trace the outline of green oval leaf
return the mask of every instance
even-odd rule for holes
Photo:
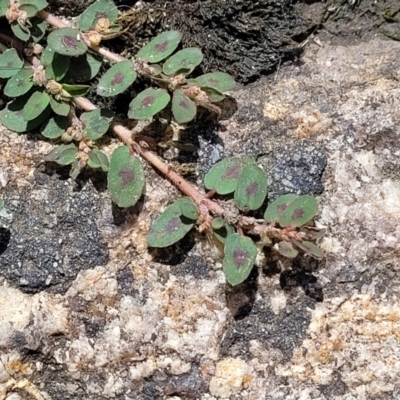
[[[92,140],[97,140],[103,136],[108,130],[115,114],[111,111],[106,109],[96,109],[91,111],[83,113],[80,118],[85,124],[85,135],[89,137]]]
[[[125,91],[135,80],[137,76],[136,72],[134,70],[134,66],[132,62],[127,60],[116,63],[112,66],[102,77],[99,82],[97,88],[97,94],[105,97],[114,96]]]
[[[177,242],[181,239],[193,228],[194,224],[193,219],[186,218],[182,213],[181,204],[177,201],[170,206],[156,219],[151,228],[147,237],[147,242],[150,247],[156,247],[158,248],[167,247]]]
[[[11,24],[11,28],[15,36],[19,39],[25,42],[29,40],[31,34],[29,29],[27,26],[23,26],[21,25],[16,21]]]
[[[236,190],[240,175],[246,163],[246,159],[235,157],[233,158],[226,158],[222,160],[215,164],[205,176],[204,180],[204,184],[207,189],[212,190],[216,190],[217,193],[223,195],[227,194],[232,193]]]
[[[51,47],[46,47],[43,51],[40,58],[41,64],[45,67],[51,64],[56,53],[55,52]]]
[[[36,91],[32,94],[25,105],[23,112],[23,118],[27,121],[33,120],[39,116],[47,107],[49,105],[50,99],[49,95],[45,92]]]
[[[49,46],[56,52],[62,55],[69,56],[78,56],[83,54],[87,51],[87,47],[83,40],[81,39],[79,30],[71,28],[60,28],[50,33],[47,39]]]
[[[173,204],[178,204],[180,208],[181,212],[182,215],[187,218],[195,221],[197,220],[199,215],[198,208],[192,199],[188,197],[183,197],[179,199]]]
[[[237,207],[241,210],[255,210],[261,207],[266,197],[268,183],[264,171],[255,164],[248,164],[243,169],[240,175],[238,183],[234,195],[234,201]]]
[[[64,83],[62,85],[63,90],[65,90],[70,96],[75,97],[83,96],[89,91],[90,87],[91,86],[85,85],[72,85]]]
[[[98,0],[92,4],[80,15],[78,25],[82,31],[86,31],[95,26],[97,22],[100,18],[107,18],[112,23],[117,19],[118,15],[118,10],[116,6],[112,0]]]
[[[283,211],[285,211],[289,204],[293,201],[299,197],[298,195],[289,193],[278,197],[276,200],[269,204],[264,214],[264,219],[268,222],[276,222],[280,219],[279,218]]]
[[[202,53],[200,49],[195,47],[191,47],[179,51],[166,60],[163,66],[163,72],[167,75],[178,74],[183,73],[181,74],[187,75],[191,73],[197,65],[198,66],[202,61],[203,57]]]
[[[137,53],[137,58],[146,61],[150,63],[156,63],[163,60],[175,51],[175,50],[179,44],[182,37],[181,33],[177,31],[167,31],[162,33],[153,39],[146,45]]]
[[[291,202],[286,208],[280,215],[278,219],[278,223],[283,227],[290,226],[300,227],[312,219],[315,215],[317,211],[318,205],[316,200],[313,196],[309,195],[305,195],[299,197]]]
[[[222,72],[211,72],[213,73],[208,73],[199,77],[194,80],[198,86],[203,87],[211,88],[223,93],[236,87],[236,83],[233,77],[226,73]]]
[[[227,281],[233,286],[240,284],[247,279],[254,265],[257,254],[257,248],[253,241],[250,238],[242,236],[236,233],[229,235],[226,241],[224,250],[225,256],[223,262],[223,268]]]
[[[49,153],[45,157],[45,161],[52,161],[57,163],[60,165],[68,165],[72,164],[77,161],[76,159],[76,155],[78,151],[77,147],[73,143],[65,145],[65,144],[56,147]]]
[[[129,207],[135,205],[142,193],[145,181],[143,166],[138,157],[131,155],[130,150],[127,146],[120,146],[112,153],[108,174],[108,188],[110,192],[112,200],[120,207]]]
[[[128,117],[132,119],[143,119],[148,118],[153,116],[165,108],[168,104],[170,100],[170,97],[168,93],[162,89],[149,88],[139,93],[137,97],[133,99],[129,106]]]
[[[18,98],[7,105],[0,113],[0,119],[2,124],[9,129],[13,131],[21,133],[26,132],[35,128],[40,125],[50,117],[51,111],[50,107],[46,108],[46,110],[36,118],[30,121],[26,121],[23,117],[23,110],[28,99],[28,96],[24,96]]]
[[[277,249],[279,253],[288,258],[295,258],[298,254],[298,250],[294,248],[293,244],[289,242],[283,241],[282,241],[277,244]]]
[[[45,123],[41,129],[41,134],[45,137],[51,139],[55,139],[61,137],[70,125],[69,118],[61,116],[54,116],[56,117],[50,119]]]
[[[58,115],[63,116],[67,116],[69,113],[70,109],[70,105],[68,102],[56,100],[54,97],[55,96],[50,96],[50,106],[54,112]]]
[[[16,50],[12,48],[7,50],[0,55],[0,78],[10,78],[16,74],[24,65],[23,60],[19,56]]]
[[[225,99],[225,95],[215,89],[212,88],[202,87],[202,90],[206,93],[208,97],[211,102],[219,102]]]
[[[4,89],[4,94],[10,97],[17,97],[26,94],[33,86],[33,82],[31,78],[33,74],[33,69],[29,67],[21,69],[13,76],[9,79]]]
[[[178,89],[174,91],[172,99],[172,110],[174,117],[178,123],[183,124],[189,122],[195,118],[197,110],[196,104],[188,97],[184,94],[183,90]]]
[[[88,166],[95,169],[101,169],[105,172],[108,172],[109,168],[109,163],[107,155],[96,148],[94,148],[89,152],[88,157],[89,157],[87,163]]]
[[[68,70],[70,57],[67,57],[57,53],[55,53],[52,60],[47,66],[45,70],[45,75],[46,79],[53,79],[57,81],[61,80],[66,74]]]

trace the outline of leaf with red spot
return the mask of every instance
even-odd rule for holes
[[[248,164],[243,169],[240,175],[238,183],[234,195],[234,201],[236,206],[241,210],[255,210],[261,207],[266,197],[268,183],[264,171],[255,164]]]
[[[19,56],[17,51],[13,47],[12,49],[8,49],[1,54],[0,55],[0,78],[10,78],[18,72],[23,66],[23,60]]]
[[[168,104],[170,100],[170,96],[165,90],[161,89],[148,88],[140,93],[132,101],[129,106],[128,117],[132,119],[142,119],[149,118],[153,116],[165,108]]]
[[[233,77],[226,73],[222,72],[214,72],[208,73],[200,76],[194,79],[188,80],[188,84],[196,85],[201,87],[210,88],[214,89],[222,93],[226,91],[234,89],[236,87],[236,83]]]
[[[247,163],[254,162],[250,157],[234,157],[232,158],[225,158],[214,165],[205,176],[204,180],[204,184],[207,189],[214,190],[219,194],[223,195],[232,193],[236,190],[240,175],[244,167]]]
[[[106,97],[114,96],[123,92],[136,80],[137,75],[134,69],[134,66],[132,62],[127,60],[116,63],[112,66],[102,77],[99,82],[97,88],[97,94]]]
[[[141,162],[139,158],[131,154],[129,147],[125,146],[121,146],[115,149],[111,157],[108,174],[108,187],[112,200],[120,207],[130,207],[136,204],[142,194],[145,182],[144,170]]]
[[[173,53],[181,41],[182,35],[179,31],[166,31],[157,36],[153,39],[146,45],[137,53],[137,58],[146,61],[150,63],[156,63],[163,60]]]
[[[155,247],[160,248],[167,247],[181,240],[193,227],[198,215],[197,208],[191,199],[185,197],[180,199],[179,199],[167,208],[153,223],[147,237],[147,242],[150,247]]]
[[[226,240],[224,250],[225,256],[223,262],[223,268],[227,281],[233,286],[237,285],[246,280],[253,268],[257,253],[257,248],[253,241],[249,238],[235,233],[229,236]]]
[[[78,56],[83,54],[87,51],[87,47],[85,43],[81,37],[79,30],[71,28],[60,28],[50,33],[47,39],[49,46],[57,53],[67,56]]]
[[[112,0],[97,0],[84,10],[84,12],[79,16],[78,26],[81,31],[86,31],[94,27],[100,18],[106,18],[112,23],[117,19],[118,15],[118,11],[117,7]]]
[[[268,206],[264,214],[264,219],[268,222],[276,222],[280,219],[279,218],[282,213],[288,206],[291,202],[298,198],[299,198],[299,196],[295,194],[290,193],[278,197],[278,198],[268,205]]]
[[[179,51],[166,60],[163,66],[163,72],[167,75],[178,74],[182,74],[187,75],[191,73],[197,65],[198,66],[202,61],[203,57],[202,53],[200,49],[195,47],[191,47]]]
[[[184,94],[183,90],[179,89],[174,91],[172,101],[172,112],[175,118],[178,123],[183,124],[189,122],[194,119],[196,115],[197,109],[196,105],[189,97]]]
[[[91,111],[83,113],[80,118],[85,124],[85,130],[84,135],[88,137],[92,140],[97,140],[101,138],[108,130],[115,114],[111,110],[105,109],[96,109]]]
[[[292,226],[299,227],[305,224],[311,220],[316,214],[318,205],[316,200],[313,196],[309,195],[305,195],[299,197],[288,204],[285,210],[279,215],[278,222],[281,227]]]

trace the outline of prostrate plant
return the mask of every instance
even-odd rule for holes
[[[99,71],[103,61],[91,49],[98,50],[101,41],[119,34],[120,29],[115,23],[119,12],[111,0],[97,0],[80,15],[76,28],[63,26],[47,35],[47,44],[43,47],[38,44],[33,46],[29,60],[33,66],[27,66],[15,49],[6,50],[0,57],[0,78],[9,79],[4,88],[4,94],[14,99],[0,114],[1,122],[12,131],[25,132],[40,126],[43,136],[50,139],[59,139],[70,144],[56,148],[48,155],[47,160],[66,165],[72,164],[70,175],[75,178],[85,166],[109,171],[108,159],[97,143],[108,130],[113,122],[113,114],[108,110],[92,110],[79,116],[76,114],[75,99],[86,94],[90,86],[81,84],[93,79]],[[180,124],[188,123],[195,118],[198,106],[203,106],[219,114],[220,110],[214,103],[225,99],[224,92],[235,87],[235,80],[226,73],[218,72],[206,74],[195,79],[187,78],[201,62],[203,57],[199,48],[187,48],[176,52],[181,40],[181,34],[176,31],[168,31],[159,35],[140,50],[134,60],[125,60],[115,55],[112,60],[117,60],[100,79],[97,85],[97,94],[107,97],[115,96],[127,90],[139,76],[158,87],[149,87],[137,95],[129,105],[128,117],[137,120],[153,117],[170,104],[173,117]],[[134,205],[138,196],[133,196],[129,205],[124,194],[126,188],[118,185],[115,180],[109,186],[113,200],[120,206]],[[5,15],[13,25],[16,15],[24,15],[26,6],[11,0],[8,9],[2,8],[0,16]],[[47,5],[43,0],[29,0],[30,13],[23,23],[31,27],[30,17]],[[141,166],[137,164],[136,176]],[[115,163],[111,163],[110,175]],[[130,161],[126,157],[127,169]]]
[[[182,35],[175,30],[160,34],[141,49],[133,60],[127,60],[101,47],[101,42],[121,34],[117,24],[118,10],[111,0],[97,0],[82,13],[75,26],[69,26],[42,10],[48,4],[43,0],[3,0],[0,4],[0,15],[8,19],[16,36],[23,41],[33,40],[23,48],[5,50],[0,56],[0,78],[7,81],[3,89],[4,94],[14,99],[0,112],[1,123],[15,132],[25,132],[40,126],[41,133],[46,138],[64,142],[47,155],[46,159],[62,165],[71,165],[70,175],[75,179],[85,165],[108,173],[108,187],[113,201],[120,207],[134,206],[144,192],[145,176],[140,157],[160,171],[187,196],[176,201],[155,221],[148,235],[148,245],[154,247],[167,247],[177,242],[197,225],[199,230],[211,232],[216,241],[224,245],[223,268],[229,283],[236,285],[244,281],[253,267],[259,248],[271,246],[287,257],[296,257],[299,249],[314,257],[322,257],[322,252],[312,241],[321,234],[311,223],[316,211],[316,200],[310,196],[285,195],[270,204],[266,210],[263,219],[250,218],[247,213],[261,208],[265,202],[269,184],[264,173],[250,157],[237,157],[223,160],[214,166],[205,177],[205,187],[211,191],[205,196],[186,181],[142,144],[142,136],[135,137],[130,130],[115,122],[113,113],[109,110],[97,108],[82,96],[88,91],[92,79],[96,77],[105,57],[114,63],[98,81],[97,94],[105,97],[116,96],[129,89],[138,76],[151,85],[130,101],[128,117],[136,120],[154,117],[169,105],[173,118],[180,124],[188,123],[196,117],[198,105],[220,114],[220,108],[215,104],[225,99],[225,92],[234,88],[235,80],[224,72],[213,72],[194,78],[190,76],[202,62],[203,56],[199,48],[178,49]],[[102,138],[111,127],[125,144],[115,149],[110,160],[102,150]],[[214,193],[224,196],[231,195],[237,210],[232,213],[230,205],[210,200]],[[47,37],[45,20],[55,28]],[[0,33],[0,39],[8,38]]]
[[[212,215],[200,205],[197,209],[196,203],[185,197],[185,207],[196,208],[198,212],[185,213],[180,203],[182,199],[178,200],[166,209],[164,213],[155,220],[148,236],[148,245],[152,247],[167,247],[177,242],[198,223],[200,231],[206,230],[212,233],[214,238],[224,245],[224,253],[223,268],[228,282],[233,286],[242,283],[249,275],[254,265],[259,250],[266,246],[271,247],[284,256],[290,258],[296,257],[299,253],[298,249],[311,256],[317,258],[323,258],[322,250],[309,240],[319,239],[321,232],[313,226],[312,221],[317,211],[317,203],[314,197],[307,195],[301,196],[294,194],[289,194],[281,196],[269,204],[265,211],[263,219],[246,216],[247,212],[261,208],[265,202],[268,186],[264,171],[258,166],[252,158],[245,156],[224,159],[213,166],[204,179],[205,187],[220,195],[233,195],[233,201],[237,209],[237,213],[227,212],[223,215]]]

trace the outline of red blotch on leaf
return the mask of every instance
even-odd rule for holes
[[[246,195],[250,197],[255,195],[258,187],[258,184],[255,182],[254,182],[247,186],[246,191]]]
[[[76,49],[77,47],[76,38],[72,36],[68,35],[66,35],[62,37],[62,43],[65,47],[72,48]]]
[[[168,233],[172,233],[178,229],[180,225],[181,222],[179,217],[173,217],[168,223],[166,227],[166,232]]]
[[[222,178],[229,179],[238,179],[241,168],[240,170],[240,166],[239,163],[228,168],[222,177]]]
[[[118,72],[113,78],[111,81],[111,85],[115,85],[119,84],[123,82],[124,78],[123,74],[120,72]]]
[[[184,100],[182,100],[179,104],[179,106],[184,107],[182,108],[188,109],[189,107],[188,102]]]
[[[146,107],[147,107],[151,106],[154,102],[155,99],[154,96],[149,96],[145,98],[144,98],[142,102],[142,105]]]
[[[282,213],[286,209],[288,205],[286,204],[282,204],[277,207],[279,213]]]
[[[135,175],[133,169],[130,167],[129,166],[125,166],[120,170],[119,174],[118,174],[122,181],[122,183],[121,184],[123,189],[130,185],[134,179]]]
[[[157,44],[154,46],[154,50],[157,52],[162,52],[166,50],[164,49],[166,49],[168,45],[168,41],[165,41],[159,44]]]
[[[294,219],[301,218],[303,216],[304,212],[305,211],[301,208],[297,208],[299,209],[295,209],[292,215],[293,220]]]
[[[243,249],[235,249],[233,253],[233,260],[235,265],[238,269],[242,267],[246,262],[246,261],[248,258],[248,252]]]

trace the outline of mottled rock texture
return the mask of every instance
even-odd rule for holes
[[[11,203],[17,195],[39,208],[45,192],[50,196],[49,185],[64,191],[70,211],[82,212],[70,205],[78,200],[87,205],[86,218],[91,218],[90,243],[106,255],[103,242],[107,243],[108,259],[101,257],[90,260],[94,265],[74,263],[75,274],[61,290],[44,287],[31,294],[21,286],[3,255],[17,247],[16,238],[25,234],[18,214],[3,226],[12,234],[7,241],[2,234],[0,306],[0,399],[126,400],[175,399],[328,400],[395,399],[400,397],[400,310],[399,305],[400,201],[400,110],[400,43],[379,38],[344,46],[330,43],[330,36],[321,34],[316,42],[309,42],[300,63],[282,66],[276,74],[234,93],[238,111],[232,118],[222,122],[217,133],[223,142],[225,154],[251,153],[270,174],[281,178],[286,165],[288,182],[305,182],[304,186],[292,186],[296,190],[320,193],[318,225],[327,231],[321,244],[326,254],[326,260],[317,263],[302,256],[290,263],[273,254],[266,254],[246,284],[234,290],[227,290],[218,253],[201,235],[196,234],[170,250],[149,252],[144,239],[153,218],[177,196],[177,191],[149,168],[145,196],[135,208],[123,212],[113,209],[106,193],[89,180],[78,186],[73,182],[46,175],[44,185],[37,165],[52,146],[34,137],[27,137],[2,130],[0,137],[0,171],[1,193],[13,214],[23,205]],[[52,235],[65,235],[60,219],[53,218]],[[71,255],[80,249],[71,244]],[[20,269],[28,262],[22,257]],[[74,229],[84,236],[78,224]]]

